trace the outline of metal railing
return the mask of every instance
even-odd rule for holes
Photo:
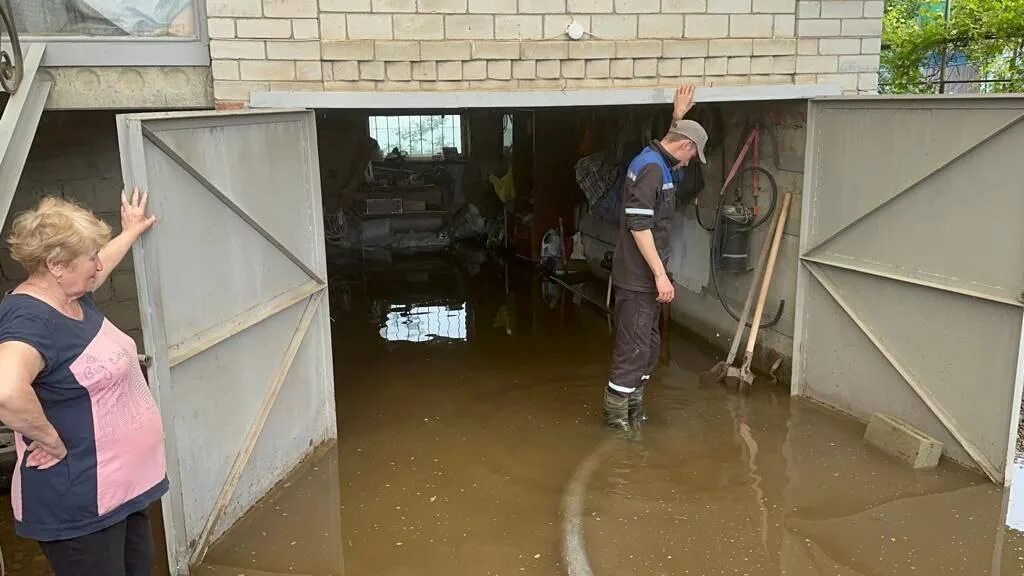
[[[2,28],[0,28],[0,87],[5,92],[12,94],[16,92],[23,78],[23,56],[10,0],[0,0],[0,20],[2,20]],[[10,51],[7,50],[3,43],[5,33],[10,45]]]

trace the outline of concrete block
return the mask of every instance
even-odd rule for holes
[[[761,55],[765,56],[788,55],[796,54],[797,50],[797,39],[755,39],[753,42],[753,55],[757,56]]]
[[[334,81],[334,62],[321,61],[321,72],[323,81]],[[354,67],[356,71],[356,77],[358,77],[358,63]],[[347,63],[338,63],[341,64],[354,64],[349,62]]]
[[[586,78],[599,79],[608,78],[610,75],[610,60],[604,59],[600,59],[596,60],[590,60],[586,61]]]
[[[359,62],[360,79],[365,80],[372,80],[379,81],[385,79],[385,62],[374,61],[374,62]]]
[[[279,41],[268,41],[266,45],[267,53],[268,60],[321,60],[321,51],[320,42],[316,41],[303,41],[281,40]]]
[[[638,16],[638,29],[637,36],[640,38],[662,38],[666,39],[679,38],[683,36],[684,22],[682,14],[647,14]]]
[[[319,16],[319,8],[317,0],[263,0],[263,14],[268,17],[275,18],[315,18]]]
[[[421,15],[395,14],[394,19],[394,37],[398,40],[443,40],[445,36],[444,23],[444,17],[439,15]]]
[[[569,44],[569,59],[610,59],[615,57],[617,48],[615,42],[591,40]]]
[[[607,87],[609,81],[601,79],[575,79],[566,81],[566,88],[573,89],[598,89]]]
[[[537,65],[536,61],[530,60],[519,60],[514,62],[513,63],[512,76],[516,79],[535,79],[537,76]]]
[[[316,19],[297,19],[292,20],[293,38],[298,39],[319,39],[320,35],[319,30],[319,21]]]
[[[661,42],[656,40],[637,40],[635,41],[622,41],[616,42],[616,50],[615,54],[617,58],[654,58],[661,57],[663,52]]]
[[[463,63],[460,61],[443,61],[437,63],[437,79],[441,81],[461,81],[463,78]]]
[[[561,77],[561,60],[542,60],[537,62],[537,78],[542,79],[556,79]]]
[[[518,9],[519,13],[530,14],[554,14],[566,12],[566,0],[519,0]]]
[[[427,62],[414,62],[412,65],[412,79],[419,81],[437,81],[437,63],[433,61],[429,61]]]
[[[477,90],[487,90],[504,91],[516,89],[518,86],[518,81],[504,80],[484,80],[480,81],[470,81],[470,89]]]
[[[791,38],[796,36],[796,18],[792,15],[776,15],[774,19],[774,36],[778,38]]]
[[[417,81],[382,81],[376,83],[375,91],[388,91],[403,92],[416,91],[421,89],[421,82]]]
[[[411,63],[407,61],[403,62],[386,62],[386,79],[393,81],[408,81],[412,80],[412,72]]]
[[[420,46],[421,58],[424,60],[434,60],[438,61],[445,60],[470,60],[472,56],[473,43],[468,41],[448,41],[444,42],[421,42]]]
[[[794,83],[798,85],[805,84],[814,84],[818,82],[818,76],[814,74],[795,74],[794,77]]]
[[[943,449],[942,443],[908,424],[893,417],[878,413],[874,413],[871,417],[864,436],[864,441],[916,469],[934,468],[938,463]]]
[[[242,101],[248,101],[252,91],[264,91],[269,90],[269,83],[261,82],[231,81],[214,81],[214,95],[217,100]]]
[[[266,58],[265,46],[263,41],[250,40],[210,40],[210,47],[211,57],[214,59],[246,59],[261,60]]]
[[[842,22],[842,36],[861,36],[874,37],[881,36],[882,30],[882,23],[881,19],[875,18],[870,19],[844,19]]]
[[[716,14],[749,14],[752,10],[752,0],[708,0],[708,12]]]
[[[208,17],[259,17],[263,15],[263,8],[261,0],[206,0],[206,13]]]
[[[138,304],[136,300],[132,300],[127,302],[110,305],[102,310],[105,316],[116,327],[125,332],[141,330],[141,322]]]
[[[595,15],[591,17],[591,30],[594,35],[603,39],[616,40],[629,40],[637,38],[638,24],[638,17],[635,15]]]
[[[856,93],[859,80],[858,74],[843,74],[834,73],[830,74],[817,74],[817,83],[823,83],[839,85],[844,93]]]
[[[665,41],[663,44],[663,56],[670,58],[704,57],[708,55],[709,47],[709,40],[681,40],[679,41]]]
[[[238,61],[230,60],[214,60],[212,63],[212,73],[214,80],[240,80],[240,75]]]
[[[660,59],[658,65],[658,75],[664,77],[677,77],[681,75],[681,59],[675,58],[671,58],[669,59]]]
[[[868,1],[864,2],[863,15],[864,18],[881,18],[884,14],[885,1]]]
[[[634,77],[641,78],[649,78],[657,76],[658,60],[654,58],[648,59],[638,59],[634,61],[633,72]]]
[[[736,15],[730,16],[730,24],[729,35],[733,37],[744,38],[769,38],[773,37],[774,23],[774,18],[770,15],[749,14],[745,15]]]
[[[565,41],[549,41],[545,42],[522,42],[520,48],[522,58],[536,60],[563,59],[568,59],[569,55],[569,43]]]
[[[494,17],[495,38],[501,40],[540,40],[544,38],[543,31],[543,17],[539,15],[498,15]]]
[[[468,6],[467,0],[418,0],[418,8],[420,13],[466,13]]]
[[[651,14],[659,12],[661,8],[660,4],[660,0],[615,0],[614,7],[616,13],[623,14],[631,13],[642,14]]]
[[[371,4],[373,12],[388,13],[415,13],[417,9],[416,0],[372,0]]]
[[[725,15],[691,15],[686,17],[685,26],[685,36],[692,39],[717,38],[723,38],[728,36],[729,32],[729,17]]]
[[[724,86],[737,86],[750,84],[750,75],[730,75],[726,76],[713,78],[711,84],[713,87]]]
[[[633,59],[617,59],[611,61],[610,70],[610,76],[613,78],[633,78]]]
[[[356,81],[360,79],[359,63],[355,61],[346,61],[342,62],[334,62],[332,66],[332,72],[333,80],[338,81]]]
[[[347,12],[362,13],[371,12],[372,8],[371,0],[320,0],[319,5],[322,12]]]
[[[817,55],[819,50],[819,40],[815,39],[799,39],[797,45],[797,55]]]
[[[534,80],[518,80],[519,88],[523,89],[536,90],[561,89],[565,88],[565,81],[558,79],[538,79]]]
[[[477,60],[516,60],[520,58],[520,43],[513,42],[479,41],[472,43],[472,59]]]
[[[729,58],[727,66],[727,73],[730,75],[746,75],[751,73],[751,57],[732,57],[734,58]]]
[[[230,39],[236,36],[235,20],[230,18],[208,18],[208,32],[211,39]]]
[[[861,53],[866,54],[879,54],[881,47],[881,38],[867,38],[862,40]]]
[[[94,301],[102,306],[114,300],[114,293],[112,285],[113,284],[108,278],[108,281],[97,287],[93,294]]]
[[[750,56],[753,52],[753,40],[747,39],[716,39],[709,42],[708,52],[708,56],[716,57],[721,56]]]
[[[138,300],[136,281],[134,274],[118,272],[110,276],[109,280],[113,293],[115,299],[122,302],[129,302]]]
[[[851,73],[855,72],[860,73],[877,72],[879,68],[879,57],[875,55],[858,55],[856,56],[839,56],[838,71],[841,73]]]
[[[708,11],[707,0],[662,0],[662,12],[667,13],[701,14]]]
[[[574,14],[580,13],[583,14],[608,13],[612,13],[614,9],[614,0],[568,0],[567,7],[568,12]]]
[[[300,81],[320,81],[324,80],[322,61],[316,60],[314,61],[300,61],[295,63],[296,73],[296,79]]]
[[[479,60],[477,61],[464,62],[463,67],[463,79],[472,81],[487,80],[487,61]]]
[[[681,61],[680,75],[687,77],[699,77],[704,75],[705,71],[705,58],[683,58]]]
[[[392,15],[368,14],[353,14],[347,15],[321,14],[321,31],[323,39],[330,39],[328,32],[336,33],[337,26],[336,19],[346,17],[348,34],[347,38],[355,40],[365,39],[374,40],[388,40],[393,39],[393,19]]]
[[[862,92],[872,93],[876,93],[878,89],[879,76],[878,73],[867,73],[863,74],[859,74],[858,86],[858,90]]]
[[[797,56],[797,73],[806,74],[810,73],[819,74],[836,73],[838,70],[838,56]]]
[[[796,56],[773,56],[773,74],[794,74],[796,71]]]
[[[585,60],[569,60],[561,63],[561,76],[565,78],[574,78],[579,79],[585,77]]]
[[[497,80],[508,80],[512,79],[512,64],[510,60],[491,60],[487,62],[488,79]]]
[[[796,0],[753,0],[753,12],[758,13],[780,13],[795,14],[796,10]]]
[[[727,74],[728,64],[728,58],[721,57],[719,58],[709,58],[705,60],[705,76],[723,76]]]
[[[325,40],[344,40],[348,38],[347,27],[347,15],[343,14],[335,14],[323,13],[319,21],[321,38]],[[388,31],[390,39],[390,25]]]
[[[324,89],[328,91],[372,91],[376,90],[377,82],[359,80],[361,81],[334,81],[325,83]]]
[[[240,64],[240,74],[242,80],[255,81],[279,81],[296,80],[295,63],[290,61],[242,61]]]
[[[446,39],[465,40],[494,39],[494,17],[487,15],[455,15],[445,17],[445,35]]]
[[[841,20],[822,19],[801,19],[798,24],[798,36],[803,37],[828,37],[840,35],[842,22]]]
[[[414,61],[420,59],[420,43],[411,41],[381,41],[375,43],[375,59],[382,61]]]
[[[863,14],[864,3],[860,0],[824,0],[821,5],[821,18],[861,18]]]
[[[750,73],[758,75],[766,75],[774,73],[774,57],[770,56],[762,56],[760,57],[755,57],[750,60]]]
[[[478,14],[515,14],[517,11],[517,0],[470,0],[468,7],[469,13]]]
[[[819,41],[819,54],[826,55],[860,54],[861,50],[861,39],[836,38],[838,39],[823,39]]]
[[[821,17],[821,2],[817,0],[810,1],[802,0],[797,3],[797,14],[800,19],[816,19]]]
[[[326,60],[342,60],[363,61],[372,60],[374,57],[374,42],[365,40],[361,41],[329,42],[321,42],[322,57]]]

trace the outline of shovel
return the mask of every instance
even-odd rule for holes
[[[754,303],[754,298],[758,291],[771,244],[767,237],[764,241],[755,267],[754,276],[749,287],[748,292],[726,360],[719,362],[709,370],[700,374],[700,381],[705,384],[721,382],[727,374],[727,370],[733,366],[738,352],[741,339]],[[769,226],[769,238],[773,232],[779,220],[779,215],[777,211]],[[736,377],[739,373],[737,369],[734,369]]]
[[[759,327],[772,277],[782,236],[792,197],[791,193],[786,193],[783,200],[778,222],[775,227],[774,236],[771,244],[771,248],[752,322],[752,326],[743,358],[742,366],[739,370],[740,386],[746,385],[749,389],[753,382],[754,376],[751,370],[751,363]],[[729,379],[735,369],[731,365],[725,378]]]

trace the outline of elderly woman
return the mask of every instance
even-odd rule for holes
[[[30,277],[0,301],[0,419],[16,432],[18,463],[11,488],[17,534],[39,541],[56,575],[123,576],[149,574],[154,555],[146,508],[167,491],[162,422],[139,365],[135,342],[104,318],[91,296],[126,255],[131,246],[156,220],[145,215],[147,197],[135,191],[130,201],[122,195],[122,233],[110,241],[110,228],[85,209],[61,199],[48,198],[15,220],[8,240],[13,258],[26,268]]]

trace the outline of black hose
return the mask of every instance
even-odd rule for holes
[[[722,232],[717,224],[721,221],[721,213],[726,203],[723,198],[716,209],[715,218],[716,226],[712,229],[711,248],[709,252],[712,283],[717,297],[725,310],[736,322],[740,321],[740,315],[731,308],[719,289],[717,263],[719,255],[719,237]],[[758,166],[750,166],[739,171],[734,178],[734,182],[740,182],[743,174],[747,172],[757,172],[767,177],[771,191],[771,202],[768,208],[760,218],[747,226],[737,229],[739,231],[750,232],[764,224],[775,211],[777,203],[777,184],[770,172]],[[777,311],[773,318],[765,323],[760,324],[760,328],[768,328],[778,323],[783,313],[785,301],[781,300]],[[752,328],[752,323],[748,320],[745,325]],[[770,242],[771,238],[764,239]],[[784,222],[779,223],[784,226]]]

